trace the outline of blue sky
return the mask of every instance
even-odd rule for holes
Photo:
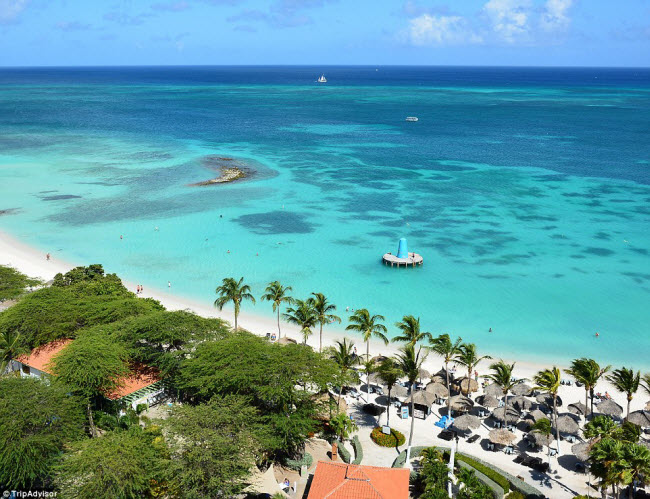
[[[0,66],[58,65],[303,64],[348,64],[594,66],[650,66],[650,0],[220,0],[0,0]]]

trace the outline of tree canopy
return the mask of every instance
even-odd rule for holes
[[[0,302],[19,297],[24,292],[27,287],[35,286],[41,284],[40,280],[28,277],[11,267],[0,265]]]

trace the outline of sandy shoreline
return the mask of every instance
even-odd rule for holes
[[[78,265],[87,265],[89,262],[68,262],[53,256],[48,262],[43,252],[25,244],[7,233],[0,231],[0,264],[14,267],[30,277],[37,277],[47,282],[60,272],[64,273]],[[154,289],[145,285],[145,291],[141,296],[157,299],[169,310],[188,310],[206,317],[218,317],[233,323],[233,315],[230,308],[219,311],[207,305],[195,302],[173,294],[173,291]],[[277,323],[274,319],[241,312],[239,319],[239,326],[257,334],[277,333]],[[515,373],[517,377],[531,379],[537,371],[556,365],[561,368],[568,367],[562,363],[539,363],[505,358],[509,361],[516,361]],[[365,345],[358,335],[344,333],[343,326],[336,325],[338,329],[334,327],[326,328],[323,333],[323,345],[328,346],[344,336],[351,337],[355,343],[360,354],[365,352]],[[566,404],[578,401],[584,401],[584,388],[562,386],[561,392]],[[398,351],[399,345],[391,343],[387,346],[373,339],[370,345],[371,355],[391,355]],[[608,391],[617,402],[625,408],[626,404],[625,396],[616,392],[608,382],[604,381],[598,385],[597,390],[603,392]],[[640,388],[632,402],[632,410],[642,409],[650,396]],[[303,340],[297,327],[282,322],[282,334],[299,341]],[[430,354],[423,366],[431,372],[436,372],[443,366],[440,358]],[[311,346],[318,348],[318,329],[308,341]],[[488,370],[488,362],[482,362],[477,369],[481,375]],[[137,284],[124,280],[124,285],[129,289],[135,291]],[[479,352],[483,354],[490,350],[479,345]],[[463,369],[459,366],[459,373]]]

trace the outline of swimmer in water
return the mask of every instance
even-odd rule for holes
[[[489,331],[490,332],[492,332],[492,328],[490,326]]]
[[[599,337],[600,336],[598,331],[597,333],[596,331],[595,336],[595,337]]]
[[[123,237],[121,234],[120,237],[121,241],[123,238]]]

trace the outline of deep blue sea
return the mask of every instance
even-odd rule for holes
[[[258,297],[271,279],[292,286],[298,298],[320,290],[335,303],[343,317],[347,306],[385,315],[390,326],[406,314],[420,316],[424,328],[436,334],[446,332],[477,343],[482,352],[514,358],[563,362],[576,356],[593,356],[602,362],[650,367],[650,69],[405,67],[132,67],[126,68],[0,68],[0,228],[46,252],[75,263],[103,263],[108,270],[150,288],[166,289],[169,280],[175,293],[209,305],[223,276],[244,277]],[[198,187],[191,184],[213,178],[214,157],[229,157],[258,171],[254,177],[242,182]],[[389,269],[380,264],[381,254],[396,250],[399,237],[407,237],[410,249],[424,255],[424,266],[414,269]],[[272,316],[268,301],[243,307],[248,313]],[[406,116],[418,116],[419,122],[405,122]],[[327,84],[314,81],[324,72]]]

